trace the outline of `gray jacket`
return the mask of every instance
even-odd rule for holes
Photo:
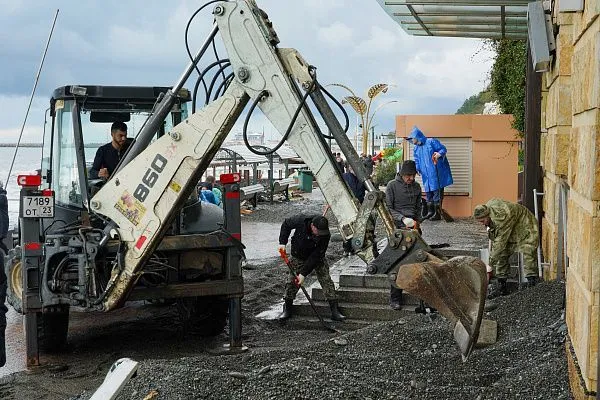
[[[396,221],[400,221],[404,217],[408,217],[420,222],[421,220],[421,210],[422,206],[421,197],[421,187],[415,180],[412,184],[407,184],[402,180],[401,176],[397,175],[396,178],[388,182],[386,189],[386,203],[393,217]]]

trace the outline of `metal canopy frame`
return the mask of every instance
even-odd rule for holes
[[[409,34],[417,36],[463,37],[500,39],[504,38],[513,39],[527,39],[527,3],[533,0],[377,0],[381,7]]]

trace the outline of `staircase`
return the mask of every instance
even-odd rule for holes
[[[416,297],[403,293],[403,310],[394,310],[389,306],[390,290],[390,284],[386,275],[372,275],[364,273],[366,266],[358,257],[350,257],[341,260],[331,268],[331,274],[335,284],[340,310],[351,322],[364,323],[393,320],[400,318],[407,312],[414,313],[420,302]],[[307,289],[321,316],[328,319],[330,315],[330,310],[322,289],[317,281]],[[300,292],[294,304],[294,315],[305,317],[314,317],[314,313],[309,303]]]

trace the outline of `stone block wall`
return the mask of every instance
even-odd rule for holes
[[[541,161],[544,171],[544,215],[542,238],[545,260],[555,265],[559,264],[557,248],[560,243],[558,224],[559,220],[559,190],[562,183],[569,186],[567,211],[568,221],[566,230],[568,258],[566,316],[570,342],[580,370],[570,368],[571,382],[574,393],[589,393],[597,390],[598,328],[598,311],[600,303],[600,1],[585,1],[585,11],[576,13],[561,13],[553,10],[553,21],[558,25],[557,48],[551,71],[544,73],[543,114],[542,127],[544,128]],[[556,274],[556,268],[550,268],[549,278]]]

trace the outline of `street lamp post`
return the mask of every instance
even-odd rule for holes
[[[375,127],[374,125],[371,129],[371,153],[369,154],[374,154],[375,152],[375,133],[374,129]]]

